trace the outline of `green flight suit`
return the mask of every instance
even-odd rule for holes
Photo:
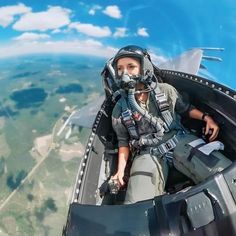
[[[141,150],[140,156],[139,154],[134,158],[131,169],[127,192],[126,195],[125,203],[131,203],[146,199],[153,198],[153,197],[164,193],[165,184],[168,174],[168,166],[165,158],[161,158],[152,156],[148,153],[143,154]],[[174,118],[174,121],[172,125],[172,129],[175,130],[181,129],[179,119],[177,114],[182,114],[186,112],[192,108],[189,103],[182,100],[175,88],[168,84],[159,84],[159,89],[166,94],[168,102],[170,106],[170,110]],[[127,129],[124,125],[122,121],[121,115],[122,111],[122,105],[121,101],[118,101],[115,106],[112,113],[112,124],[115,131],[117,135],[119,147],[129,146],[130,137]],[[156,132],[155,128],[143,119],[139,120],[141,121],[136,121],[138,131],[140,135],[144,135],[154,133]],[[148,112],[157,117],[160,116],[159,115],[153,100],[152,100],[150,96],[147,106]],[[169,139],[174,134],[165,134],[163,137],[162,142]]]
[[[145,147],[141,147],[141,151],[134,158],[130,172],[130,178],[128,184],[125,201],[125,204],[133,203],[139,201],[153,198],[155,196],[162,195],[165,190],[165,185],[168,175],[168,165],[165,156],[159,157],[152,155],[147,151],[145,151]],[[181,139],[180,145],[175,148],[173,162],[175,167],[190,178],[196,183],[203,180],[212,174],[229,166],[232,163],[219,152],[214,152],[220,161],[214,164],[213,168],[210,168],[198,158],[193,158],[194,165],[193,163],[187,161],[188,155],[191,150],[185,143],[198,138],[189,134],[184,134]],[[161,141],[158,145],[168,140],[176,134],[183,131],[183,127],[180,123],[180,116],[188,113],[194,107],[182,98],[175,88],[168,84],[164,83],[158,84],[160,92],[165,93],[169,105],[169,109],[173,117],[173,121],[170,127],[170,131],[164,134]],[[122,121],[122,103],[119,99],[114,108],[112,114],[112,122],[113,128],[116,133],[119,147],[128,147],[130,144],[130,138],[129,133]],[[156,132],[155,128],[143,118],[140,120],[135,120],[139,135],[151,135]],[[160,115],[152,98],[150,97],[147,103],[146,108],[150,114],[159,118]]]

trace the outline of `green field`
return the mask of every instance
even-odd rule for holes
[[[54,136],[53,142],[57,144],[59,148],[53,149],[41,164],[37,164],[44,158],[34,151],[34,143],[36,138],[51,134],[56,123],[56,133],[62,124],[61,117],[65,118],[70,114],[65,112],[66,106],[79,108],[95,99],[102,93],[101,84],[101,80],[98,80],[102,62],[97,59],[85,58],[70,56],[60,56],[56,57],[38,56],[38,57],[15,59],[10,63],[1,61],[0,66],[0,91],[1,95],[0,104],[0,208],[4,203],[4,205],[0,212],[0,235],[60,235],[67,216],[68,207],[77,171],[82,154],[64,160],[59,154],[60,146],[65,143],[63,135],[60,137]],[[80,142],[84,147],[91,130],[83,128],[74,130],[72,138],[66,142],[66,145],[73,145],[74,141]],[[28,101],[23,91],[31,92],[30,88],[39,88],[47,93],[47,97],[39,104],[34,102],[34,96],[31,94],[32,101]],[[21,104],[11,98],[14,91],[20,91],[21,95]],[[82,91],[74,91],[72,86],[66,86],[76,84],[82,87]],[[21,182],[33,170],[34,170],[32,175],[22,185]],[[13,191],[14,195],[6,203],[6,200]],[[57,92],[59,87],[63,87],[63,93]],[[65,98],[65,102],[60,102],[61,97]],[[72,90],[67,91],[68,87]]]

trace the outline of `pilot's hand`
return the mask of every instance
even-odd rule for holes
[[[121,187],[122,186],[125,184],[125,183],[123,179],[124,175],[124,172],[122,171],[118,171],[115,175],[110,178],[114,180],[118,180],[118,181]]]
[[[215,140],[217,138],[219,131],[219,127],[215,122],[210,116],[206,116],[204,119],[205,123],[206,121],[205,135],[209,134],[210,135],[209,140],[210,142]]]

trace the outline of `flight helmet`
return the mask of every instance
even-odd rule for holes
[[[141,72],[140,76],[135,79],[145,84],[149,84],[151,83],[154,72],[153,65],[149,54],[146,49],[143,48],[135,45],[129,45],[120,49],[116,54],[113,59],[113,63],[112,64],[115,71],[116,77],[119,78],[117,66],[117,62],[120,58],[129,57],[135,58],[139,60],[141,65]]]

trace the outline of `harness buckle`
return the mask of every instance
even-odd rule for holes
[[[153,155],[160,156],[160,155],[162,156],[170,151],[175,148],[178,141],[177,137],[176,136],[175,134],[174,136],[165,142],[161,144],[157,147],[153,148],[150,149],[150,154]]]
[[[165,143],[166,150],[167,149],[171,149],[171,144],[167,142],[168,143]]]

